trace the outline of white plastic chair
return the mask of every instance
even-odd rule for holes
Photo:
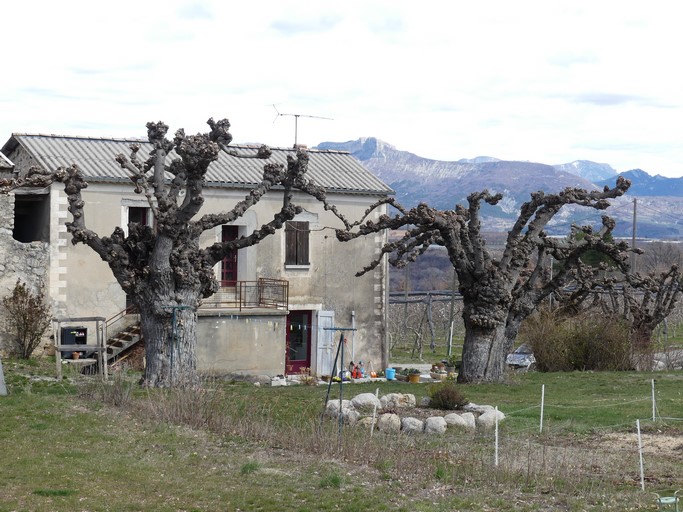
[[[663,496],[659,493],[655,492],[652,493],[656,496],[656,500],[660,510],[669,510],[677,512],[681,512],[679,507],[681,502],[681,496],[679,496],[679,493],[683,492],[683,490],[678,490],[672,495]]]

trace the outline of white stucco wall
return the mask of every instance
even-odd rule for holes
[[[284,279],[289,282],[289,301],[291,310],[333,311],[337,327],[358,329],[348,332],[349,350],[345,357],[372,363],[375,368],[383,368],[387,363],[385,323],[388,280],[386,262],[360,278],[354,274],[378,255],[386,237],[380,234],[344,243],[336,241],[334,229],[343,225],[316,200],[303,194],[295,194],[295,203],[305,208],[301,218],[310,222],[310,267],[286,268],[284,264],[285,240],[283,229],[254,246],[239,252],[238,279],[252,281],[260,277]],[[103,316],[107,319],[125,308],[125,295],[114,279],[109,267],[93,251],[83,244],[73,245],[64,223],[72,219],[67,210],[67,201],[60,184],[52,185],[50,199],[49,288],[56,315],[62,317]],[[110,236],[115,226],[125,224],[127,206],[135,205],[145,206],[144,197],[133,193],[133,187],[127,184],[91,182],[83,192],[86,226],[101,236]],[[240,235],[247,234],[270,220],[280,207],[280,192],[272,191],[244,216],[232,224],[239,226]],[[249,192],[245,189],[205,188],[205,205],[199,215],[222,212],[230,209]],[[329,199],[348,219],[358,219],[378,197],[358,195],[330,194]],[[220,240],[221,227],[203,233],[200,242],[203,247]],[[277,364],[268,363],[267,371],[282,373],[283,360]],[[221,351],[211,340],[212,351]],[[243,370],[252,371],[246,360]],[[384,209],[373,215],[375,221]],[[244,333],[245,344],[252,343]],[[315,346],[311,354],[315,361]],[[232,347],[237,353],[243,349]]]

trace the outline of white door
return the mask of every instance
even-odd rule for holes
[[[316,348],[316,364],[315,371],[318,376],[326,375],[333,376],[333,371],[332,365],[334,361],[335,351],[334,339],[335,331],[331,329],[334,327],[334,311],[317,311]]]

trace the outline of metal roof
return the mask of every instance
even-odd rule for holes
[[[153,148],[148,141],[136,139],[97,138],[38,134],[14,134],[1,150],[9,155],[19,144],[44,168],[51,171],[61,166],[65,167],[75,163],[80,167],[89,181],[129,181],[129,174],[114,160],[117,154],[130,155],[130,144],[140,143],[139,159],[144,162]],[[354,157],[347,152],[310,149],[307,176],[316,184],[334,192],[386,195],[393,194],[393,190],[370,172]],[[269,160],[236,158],[222,151],[217,160],[210,165],[206,178],[207,184],[214,186],[241,188],[261,182],[265,162],[286,163],[287,155],[296,156],[295,148],[271,148],[272,156]],[[256,154],[259,146],[249,145],[229,145],[231,149],[243,154]],[[169,162],[178,156],[171,152],[168,158]]]
[[[13,168],[14,164],[1,152],[0,153],[0,169],[3,169],[8,170]]]

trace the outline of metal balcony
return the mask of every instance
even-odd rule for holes
[[[200,309],[236,309],[240,310],[261,308],[283,310],[288,310],[288,302],[289,284],[287,280],[283,280],[264,278],[260,278],[256,281],[237,281],[230,285],[221,287],[216,293],[202,302]]]

